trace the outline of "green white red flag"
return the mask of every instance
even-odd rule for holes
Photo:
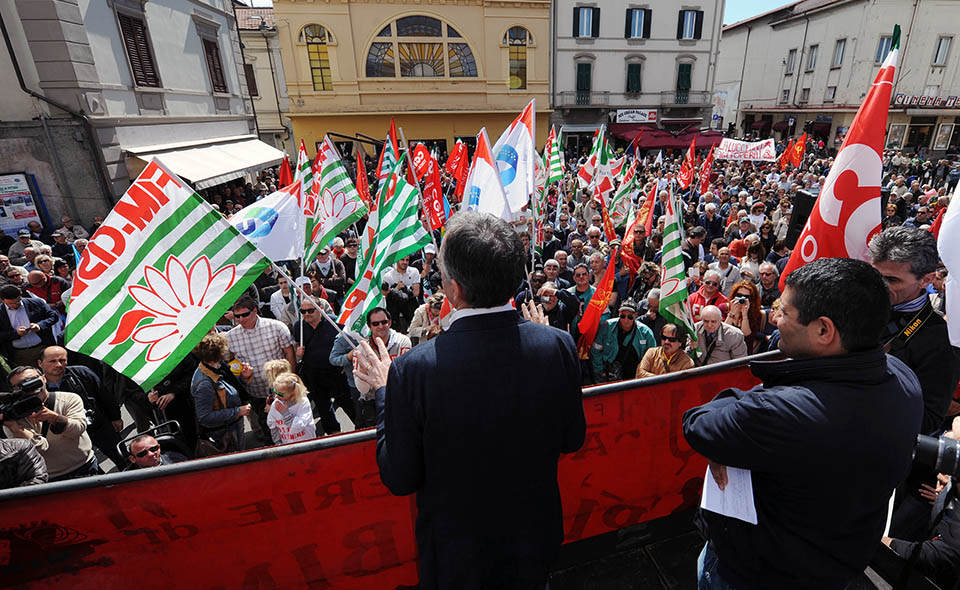
[[[382,190],[384,185],[389,178],[398,160],[399,152],[396,127],[393,119],[391,119],[390,127],[378,161],[377,173],[379,185],[378,192]]]
[[[327,245],[341,232],[366,214],[367,209],[339,156],[335,147],[329,136],[325,136],[317,155],[319,176],[314,182],[313,196],[307,200],[304,210],[306,220],[304,238],[304,260],[308,263],[316,257],[320,249]]]
[[[555,132],[555,128],[552,125],[545,147],[545,162],[547,170],[547,185],[562,180],[563,176],[563,170],[562,153],[560,139],[560,135]]]
[[[680,205],[671,188],[664,206],[665,212],[665,223],[662,253],[661,297],[659,307],[660,314],[669,321],[684,327],[691,339],[691,349],[696,348],[696,332],[694,326],[692,310],[689,301],[684,262],[682,254],[683,230]]]
[[[314,190],[314,179],[313,166],[306,151],[304,141],[301,139],[298,151],[298,155],[297,168],[294,172],[293,182],[301,180],[301,191],[302,195],[298,200],[301,204],[306,202]]]
[[[77,269],[68,310],[65,337],[66,348],[101,360],[148,391],[168,375],[270,263],[265,255],[183,181],[155,159],[149,163],[111,211],[84,250]],[[269,225],[270,218],[260,220]]]
[[[810,216],[801,233],[781,276],[780,287],[782,291],[786,278],[792,271],[817,258],[836,257],[868,260],[868,241],[881,230],[881,199],[882,157],[887,119],[900,44],[900,26],[895,25],[891,48],[854,119],[817,198]]]
[[[613,223],[615,227],[621,227],[626,221],[628,212],[632,209],[633,198],[637,191],[637,178],[636,174],[637,164],[637,160],[635,159],[627,169],[622,181],[619,186],[610,203],[610,210]]]
[[[406,155],[399,159],[382,192],[376,218],[376,226],[371,235],[373,241],[367,254],[358,264],[358,278],[346,295],[338,322],[358,333],[364,329],[366,313],[376,306],[386,307],[381,287],[381,274],[401,259],[431,243],[430,236],[424,229],[418,217],[418,207],[417,190],[405,180],[403,169]]]

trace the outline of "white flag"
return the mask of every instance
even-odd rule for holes
[[[291,184],[246,207],[228,219],[229,223],[259,248],[269,258],[274,261],[294,260],[302,256],[303,241],[295,237],[302,235],[300,208],[298,204],[298,196],[302,180],[298,180]]]
[[[946,303],[946,315],[948,319],[948,330],[950,342],[953,346],[960,347],[960,184],[958,184],[948,208],[943,217],[938,240],[938,249],[940,257],[949,272],[945,283]]]

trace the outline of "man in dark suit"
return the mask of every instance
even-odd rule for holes
[[[557,476],[558,455],[576,451],[583,443],[586,429],[580,387],[580,366],[572,337],[566,332],[523,320],[508,302],[519,286],[523,257],[523,243],[508,223],[485,213],[461,212],[450,220],[440,253],[444,292],[455,307],[447,331],[391,362],[382,343],[378,354],[364,341],[356,375],[375,389],[379,416],[377,454],[382,482],[396,495],[417,494],[418,515],[416,528],[421,589],[543,588],[563,538],[562,513]]]
[[[3,313],[0,313],[0,353],[10,362],[11,366],[36,366],[44,348],[56,344],[51,327],[59,321],[59,314],[40,299],[28,297],[23,299],[20,289],[13,285],[0,286],[0,298],[3,302]]]

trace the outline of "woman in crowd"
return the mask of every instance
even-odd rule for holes
[[[270,405],[267,420],[273,442],[277,445],[303,441],[316,438],[316,430],[307,390],[299,376],[291,372],[282,372],[274,377],[271,387],[271,394],[267,401]]]
[[[64,261],[60,259],[56,259],[53,266],[54,275],[59,277],[71,284],[72,284],[72,272],[68,264]]]
[[[427,298],[427,302],[418,307],[415,312],[407,333],[414,345],[431,339],[440,334],[441,330],[439,322],[440,312],[445,296],[441,293],[435,293]]]
[[[743,280],[736,284],[731,291],[729,311],[725,322],[738,328],[743,332],[749,355],[766,351],[767,337],[774,327],[770,323],[766,314],[761,307],[759,290],[752,280]]]
[[[892,203],[888,203],[886,206],[886,214],[881,223],[882,229],[886,229],[890,227],[902,225],[903,219],[898,214],[898,209],[896,204]]]
[[[766,251],[761,241],[754,239],[747,248],[746,254],[741,261],[740,266],[741,276],[755,280],[759,277],[759,265],[765,261]]]
[[[199,430],[198,456],[243,450],[243,425],[242,418],[250,414],[252,407],[248,404],[242,404],[238,391],[225,376],[223,372],[229,372],[229,368],[223,367],[222,362],[228,350],[227,338],[218,333],[210,333],[203,338],[194,351],[199,363],[191,384],[191,392],[196,410]],[[240,376],[248,381],[253,377],[253,369],[248,365],[243,365]],[[205,444],[210,445],[206,450],[199,447]]]
[[[759,230],[760,241],[765,251],[769,253],[773,248],[777,239],[774,230],[774,225],[772,221],[768,219],[761,223]]]

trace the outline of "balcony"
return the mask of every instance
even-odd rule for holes
[[[663,106],[678,106],[682,107],[686,106],[699,108],[711,104],[712,100],[711,93],[704,91],[675,90],[673,91],[666,91],[660,92],[660,104]]]
[[[562,91],[557,94],[557,107],[604,107],[609,105],[610,99],[610,92],[606,91]]]

